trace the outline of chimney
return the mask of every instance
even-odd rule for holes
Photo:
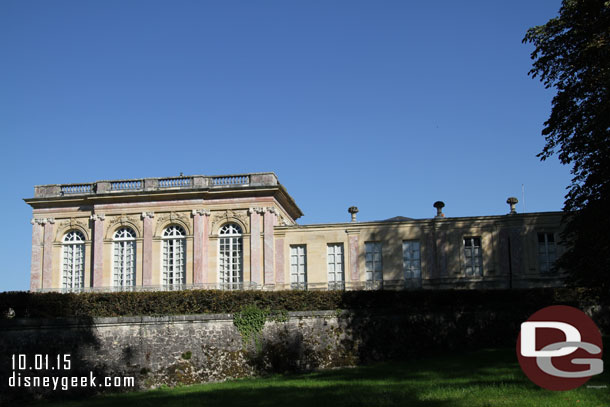
[[[517,212],[515,208],[515,205],[519,202],[517,198],[515,197],[509,197],[506,202],[506,203],[510,205],[510,210],[509,214],[516,214]]]
[[[444,218],[445,216],[442,210],[445,206],[445,203],[441,201],[436,201],[433,205],[437,210],[436,218]]]
[[[351,222],[356,222],[356,215],[359,211],[357,207],[356,206],[352,206],[348,208],[348,212],[351,214]]]

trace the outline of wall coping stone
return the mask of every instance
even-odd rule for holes
[[[218,314],[200,314],[178,315],[150,316],[135,316],[101,317],[39,318],[17,318],[10,320],[0,320],[0,330],[51,329],[59,327],[96,327],[116,325],[141,325],[165,323],[169,324],[190,322],[225,321],[233,321],[233,314],[227,313],[222,313]],[[327,317],[336,317],[338,313],[334,310],[330,311],[308,311],[288,312],[288,317],[297,319]]]

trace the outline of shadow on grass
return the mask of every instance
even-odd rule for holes
[[[274,406],[285,405],[297,407],[386,406],[424,406],[428,407],[459,406],[492,406],[498,404],[532,406],[562,406],[573,405],[578,400],[587,405],[608,405],[610,398],[608,388],[597,390],[583,387],[570,392],[553,392],[542,389],[530,382],[521,371],[513,348],[446,354],[365,366],[321,371],[304,374],[278,375],[220,383],[212,383],[187,387],[165,388],[144,392],[104,396],[70,403],[43,403],[38,406],[110,406],[114,407],[151,406]],[[595,377],[589,383],[603,385],[609,383],[610,371]]]
[[[316,407],[327,406],[424,406],[437,407],[455,405],[455,400],[428,395],[436,388],[495,387],[509,384],[529,386],[527,379],[515,374],[520,372],[513,354],[510,350],[503,349],[395,362],[360,367],[281,376],[270,376],[259,379],[249,379],[230,382],[174,388],[96,398],[64,405],[107,406],[159,406],[276,406],[280,405]]]
[[[50,388],[32,386],[25,384],[25,377],[32,381],[47,376],[58,379],[64,376],[87,376],[91,375],[99,377],[112,376],[114,372],[104,363],[96,363],[91,356],[99,352],[101,345],[94,331],[94,323],[92,317],[75,317],[54,319],[32,318],[17,318],[13,320],[0,320],[0,352],[3,356],[0,360],[0,406],[9,405],[19,405],[40,397],[46,397],[50,399],[57,399],[62,397],[61,391],[54,391]],[[77,387],[69,390],[70,397],[87,397],[96,393],[94,389]]]

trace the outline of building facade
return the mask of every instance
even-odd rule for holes
[[[308,225],[300,225],[295,221],[304,215],[273,172],[222,176],[192,176],[105,181],[84,184],[41,185],[35,187],[34,197],[24,200],[33,208],[32,231],[31,291],[62,291],[66,292],[160,290],[199,288],[212,289],[406,289],[429,288],[512,288],[562,285],[563,274],[552,267],[563,248],[557,243],[562,212],[516,214],[514,210],[516,199],[510,198],[511,211],[507,215],[468,217],[444,217],[441,202],[436,202],[437,215],[427,219],[394,218],[375,222],[356,222],[356,207],[350,207],[351,222]]]

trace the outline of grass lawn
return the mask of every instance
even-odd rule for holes
[[[530,382],[522,372],[516,360],[514,349],[501,349],[432,357],[411,361],[376,364],[367,366],[315,372],[307,374],[269,377],[180,387],[96,397],[80,401],[53,403],[38,403],[37,406],[110,406],[114,407],[177,406],[288,406],[292,407],[391,406],[521,406],[552,407],[567,406],[610,407],[610,375],[608,371],[591,379],[585,386],[575,390],[564,392],[553,392],[542,389]],[[586,386],[607,386],[601,389]]]

